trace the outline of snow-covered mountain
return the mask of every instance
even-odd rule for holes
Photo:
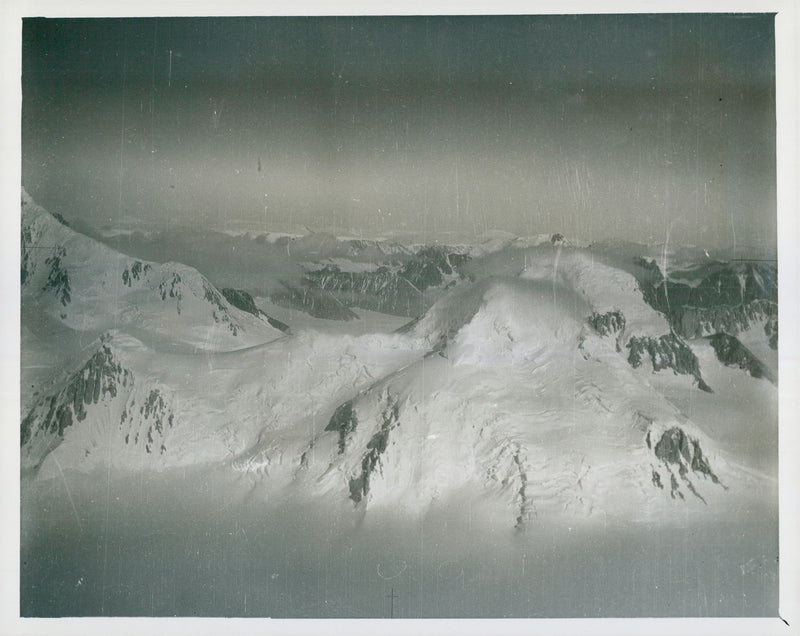
[[[330,505],[353,522],[376,523],[385,518],[424,519],[455,506],[514,535],[579,525],[591,532],[632,525],[642,528],[708,520],[763,504],[763,492],[774,493],[778,360],[771,358],[769,317],[777,296],[768,268],[714,265],[687,282],[659,279],[649,262],[551,240],[527,244],[511,241],[480,252],[435,246],[377,254],[375,245],[344,247],[318,236],[316,245],[333,260],[318,270],[302,265],[310,293],[351,314],[349,321],[313,317],[308,297],[272,318],[279,294],[259,296],[237,287],[218,289],[193,267],[131,258],[75,232],[23,195],[21,453],[24,491],[35,492],[53,479],[77,486],[83,476],[162,479],[178,490],[190,470],[193,482],[226,484],[226,508],[233,517],[281,502],[316,512]],[[684,285],[692,289],[681,309],[744,315],[747,320],[706,320],[702,329],[682,328],[674,309]],[[740,281],[740,305],[732,305],[722,281]],[[412,312],[402,285],[416,288],[418,316]],[[393,310],[393,318],[362,309]],[[373,254],[354,266],[363,249]],[[766,318],[753,317],[760,306]]]
[[[306,331],[289,338],[270,325],[247,291],[226,289],[222,294],[195,270],[176,264],[159,265],[126,257],[71,231],[28,199],[23,202],[23,293],[29,312],[46,312],[79,333],[104,332],[78,361],[51,382],[24,414],[21,438],[26,469],[46,468],[50,454],[61,464],[88,471],[99,462],[145,469],[213,462],[256,476],[269,474],[273,484],[301,484],[307,495],[348,497],[360,507],[403,506],[423,512],[435,499],[467,491],[504,500],[512,523],[519,525],[536,513],[592,515],[593,510],[636,517],[659,508],[659,497],[716,501],[740,477],[715,450],[713,440],[648,382],[648,374],[668,372],[686,377],[685,386],[709,390],[692,347],[671,329],[667,318],[647,303],[633,274],[594,260],[589,250],[556,244],[495,250],[477,261],[459,260],[466,276],[454,276],[453,255],[442,249],[419,250],[400,275],[443,290],[430,309],[398,332],[343,339]],[[715,340],[716,351],[723,347],[730,363],[752,371],[753,363]],[[162,346],[167,339],[197,348],[170,351]],[[330,269],[320,288],[332,287]]]
[[[412,330],[437,351],[358,393],[336,410],[322,436],[315,440],[316,462],[329,463],[323,483],[337,490],[346,484],[351,499],[360,505],[416,510],[443,496],[492,496],[504,501],[509,523],[521,528],[541,515],[645,517],[665,505],[661,497],[717,500],[725,491],[714,470],[733,482],[738,479],[718,457],[708,463],[702,447],[714,447],[703,434],[639,376],[613,348],[585,325],[589,305],[572,290],[559,287],[554,298],[549,281],[532,280],[500,281],[490,279],[445,297]]]
[[[273,240],[270,235],[229,235],[221,233],[198,235],[185,233],[151,235],[102,236],[103,240],[117,249],[124,249],[152,258],[162,257],[173,258],[175,253],[203,270],[223,286],[242,289],[253,295],[265,296],[278,305],[306,312],[318,318],[347,321],[356,319],[355,308],[413,317],[425,311],[433,302],[441,289],[458,277],[458,271],[476,248],[464,245],[447,245],[403,244],[388,240],[345,238],[314,232],[301,236],[284,236]],[[217,257],[224,253],[237,268],[231,268]],[[481,253],[500,247],[490,246],[477,250]]]
[[[201,349],[238,348],[273,339],[282,335],[268,324],[232,306],[208,280],[193,268],[177,263],[159,264],[128,257],[74,231],[34,203],[23,189],[22,200],[21,272],[23,313],[29,305],[33,312],[43,312],[59,320],[73,330],[99,332],[116,329],[127,329],[147,337]]]

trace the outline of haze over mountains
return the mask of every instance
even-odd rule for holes
[[[701,251],[666,252],[636,245],[574,245],[560,236],[525,239],[501,235],[478,245],[411,244],[327,236],[232,236],[218,243],[219,263],[203,273],[186,264],[151,261],[146,242],[107,236],[108,245],[78,233],[22,193],[22,381],[21,444],[23,500],[23,614],[202,614],[300,616],[381,616],[381,585],[403,590],[406,616],[674,615],[771,614],[777,608],[777,282],[775,262],[716,259]],[[172,574],[159,570],[154,545],[161,547]],[[688,567],[683,587],[669,582]],[[580,578],[583,591],[566,600]],[[175,248],[189,254],[190,237]]]

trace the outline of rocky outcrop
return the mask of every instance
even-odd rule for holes
[[[303,311],[315,317],[330,320],[338,320],[345,321],[357,319],[359,317],[341,301],[328,292],[320,288],[312,281],[305,279],[298,287],[285,282],[281,290],[270,295],[270,301],[276,304]]]
[[[724,333],[717,333],[708,339],[718,359],[727,366],[740,368],[756,378],[764,378],[775,384],[775,379],[767,367],[761,362],[735,337]]]
[[[181,290],[181,277],[179,273],[174,272],[171,277],[167,276],[159,283],[158,288],[161,299],[166,301],[167,297],[176,299],[177,303],[177,311],[180,315],[180,302],[182,297]]]
[[[175,417],[168,401],[161,390],[156,388],[147,392],[142,404],[137,407],[136,399],[134,395],[121,414],[119,429],[127,430],[124,439],[126,445],[135,445],[143,444],[145,452],[149,454],[155,452],[157,443],[159,453],[164,454],[167,449],[163,439],[167,430],[173,427]]]
[[[625,317],[620,311],[612,311],[601,314],[596,312],[592,314],[588,320],[589,324],[595,332],[602,336],[617,336],[625,330]]]
[[[438,246],[429,246],[416,253],[413,258],[406,263],[399,272],[399,276],[406,280],[422,292],[429,287],[440,286],[444,281],[445,276],[453,275],[459,267],[463,266],[469,259],[468,255],[450,251],[446,248]]]
[[[677,426],[665,430],[654,444],[649,430],[646,437],[647,447],[652,450],[655,457],[660,463],[660,468],[652,467],[652,484],[659,489],[665,488],[666,479],[668,475],[671,498],[685,499],[682,485],[693,495],[705,503],[705,499],[701,495],[692,481],[692,477],[707,479],[716,485],[725,488],[711,468],[707,459],[704,455],[698,440],[687,435],[681,427]]]
[[[746,304],[742,304],[731,306],[715,306],[706,308],[696,307],[677,307],[671,313],[671,322],[679,334],[687,338],[695,338],[707,336],[718,333],[724,333],[734,336],[760,322],[764,322],[764,331],[768,338],[769,347],[777,350],[778,340],[778,310],[777,303],[764,299],[758,299]]]
[[[699,361],[689,346],[673,333],[656,338],[650,337],[631,337],[626,346],[629,350],[628,361],[633,368],[641,367],[645,354],[649,359],[655,372],[666,369],[671,369],[675,374],[690,375],[696,379],[699,388],[707,392],[711,392],[710,388],[703,380],[700,372]]]
[[[515,522],[515,529],[520,530],[524,529],[529,522],[531,518],[535,516],[535,507],[531,498],[528,492],[528,477],[524,459],[522,456],[521,449],[518,447],[513,457],[514,464],[518,473],[519,481],[519,488],[515,499],[518,509],[518,513]]]
[[[663,312],[670,307],[705,307],[742,305],[761,299],[777,302],[777,266],[772,263],[750,262],[714,262],[691,271],[670,273],[670,279],[665,281],[663,275],[655,261],[642,259],[637,259],[637,263],[648,274],[639,279],[645,299],[651,306]],[[693,283],[681,282],[684,278],[691,279]]]
[[[505,439],[492,451],[489,464],[486,469],[486,477],[489,482],[498,482],[502,490],[511,489],[511,503],[514,515],[514,529],[518,531],[525,530],[537,515],[536,505],[534,500],[535,496],[536,485],[531,482],[528,475],[529,469],[528,465],[527,450],[524,445],[517,441]]]
[[[260,317],[260,311],[255,304],[254,300],[250,294],[243,290],[228,288],[222,288],[220,291],[227,301],[232,305],[257,317]]]
[[[421,313],[426,307],[421,295],[421,290],[399,274],[397,267],[381,266],[374,271],[366,272],[344,272],[335,266],[327,266],[322,269],[309,272],[306,278],[311,283],[340,300],[344,305],[399,315],[413,316]]]
[[[124,269],[122,275],[123,284],[131,288],[134,282],[144,278],[144,277],[152,268],[150,264],[146,264],[137,260],[129,267]],[[164,299],[163,293],[161,298]]]
[[[21,444],[23,451],[23,468],[38,468],[51,451],[58,447],[70,428],[88,424],[89,428],[82,432],[87,458],[97,446],[97,434],[105,438],[116,428],[120,443],[132,448],[138,447],[146,454],[163,454],[167,452],[166,437],[177,421],[168,392],[163,387],[147,382],[136,382],[134,375],[118,358],[113,348],[106,342],[81,368],[70,375],[59,390],[38,400],[21,422]]]
[[[108,345],[104,344],[86,363],[82,368],[71,375],[63,388],[54,394],[38,402],[21,422],[21,444],[24,445],[34,437],[45,434],[63,437],[64,431],[75,423],[83,421],[87,415],[86,406],[99,403],[105,399],[116,397],[120,388],[128,386],[132,381],[132,373],[122,366]]]
[[[338,432],[338,442],[339,454],[344,454],[349,436],[353,433],[358,425],[358,419],[354,409],[355,398],[342,404],[336,409],[324,430],[331,432]]]
[[[347,306],[412,317],[420,314],[428,308],[429,300],[423,296],[426,290],[441,286],[458,274],[458,269],[468,261],[469,256],[441,246],[429,246],[412,255],[404,255],[404,259],[382,265],[371,271],[345,272],[335,265],[330,265],[308,272],[304,280],[309,284],[331,294]]]
[[[231,333],[236,336],[242,327],[233,319],[228,311],[228,304],[220,293],[207,281],[203,278],[203,285],[204,299],[213,305],[212,316],[216,323],[222,323],[226,324]]]
[[[228,288],[224,288],[220,290],[225,298],[231,305],[256,317],[264,319],[273,327],[285,333],[291,332],[289,326],[282,322],[267,315],[257,307],[253,298],[250,294],[243,290]]]
[[[380,469],[381,456],[386,451],[391,431],[399,425],[399,403],[387,394],[385,408],[381,415],[382,421],[379,429],[371,438],[366,447],[366,451],[362,457],[360,473],[349,480],[350,497],[355,503],[359,503],[369,492],[370,486],[370,480],[376,469]]]
[[[68,271],[62,264],[62,260],[66,255],[66,251],[64,247],[60,246],[54,249],[54,253],[45,260],[45,264],[49,267],[49,271],[47,280],[43,288],[44,292],[51,289],[63,306],[67,306],[71,302],[70,290],[70,279]]]
[[[762,322],[771,347],[776,349],[778,340],[777,283],[777,267],[774,263],[754,262],[715,262],[691,271],[675,273],[676,277],[686,277],[694,280],[692,284],[671,280],[665,280],[656,262],[652,260],[637,259],[636,263],[640,269],[637,277],[645,302],[666,316],[673,330],[679,335],[686,338],[695,338],[722,332],[734,335]]]

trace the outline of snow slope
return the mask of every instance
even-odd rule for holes
[[[412,545],[430,523],[435,524],[434,545],[449,544],[432,575],[437,586],[462,558],[481,593],[500,594],[497,553],[510,563],[551,558],[556,590],[573,590],[586,558],[601,563],[593,571],[602,588],[606,563],[592,551],[630,533],[641,547],[653,531],[670,546],[641,557],[641,577],[668,559],[666,586],[686,559],[700,564],[720,527],[738,537],[746,525],[747,561],[739,565],[736,553],[714,553],[715,567],[696,566],[697,590],[747,566],[747,593],[771,600],[773,587],[759,572],[771,572],[773,536],[759,530],[776,519],[776,389],[773,374],[750,373],[729,333],[719,337],[732,353],[721,362],[710,338],[685,338],[674,331],[664,313],[646,301],[636,263],[569,244],[507,240],[465,253],[456,273],[449,249],[395,251],[314,235],[296,243],[303,260],[315,251],[341,270],[330,276],[340,294],[346,277],[365,284],[346,289],[356,295],[369,288],[375,258],[403,256],[413,275],[432,282],[416,319],[345,307],[352,321],[309,315],[306,301],[280,306],[272,294],[253,297],[241,288],[227,288],[224,295],[196,270],[176,263],[160,264],[128,257],[74,232],[23,195],[21,453],[24,533],[33,547],[60,536],[59,561],[51,564],[48,550],[27,552],[37,574],[26,574],[23,607],[40,608],[39,590],[56,588],[51,576],[72,559],[72,536],[63,530],[74,521],[81,548],[88,554],[109,537],[109,505],[119,512],[119,545],[149,545],[152,537],[183,549],[233,544],[232,558],[244,560],[234,577],[252,595],[242,576],[253,553],[283,559],[284,569],[252,577],[265,590],[259,604],[282,615],[348,615],[369,605],[296,607],[273,590],[308,590],[325,575],[368,595],[369,572],[355,582],[350,554],[359,554],[383,578],[404,550],[419,550],[419,577],[432,548]],[[770,349],[760,322],[737,332],[750,354],[771,369]],[[177,572],[193,563],[224,579],[230,554],[207,559],[198,549],[197,558],[171,554]],[[533,564],[501,589],[516,591],[542,577]],[[150,573],[134,562],[115,574],[125,588],[129,570],[150,586]],[[661,599],[621,612],[675,611]],[[194,599],[197,571],[174,594]],[[532,601],[519,598],[512,612],[530,616]],[[105,607],[106,570],[93,579]],[[629,552],[621,544],[614,558],[624,574]],[[196,524],[192,547],[174,537]],[[68,577],[91,570],[80,562],[63,568]],[[122,613],[133,611],[126,595],[113,590]],[[449,606],[483,615],[460,596]],[[569,537],[575,528],[581,537],[577,553]],[[719,608],[737,607],[731,591]],[[348,554],[333,554],[330,545],[347,545]],[[152,536],[137,537],[139,527],[154,527]],[[318,562],[285,554],[285,546]],[[274,576],[295,577],[284,589]],[[343,562],[341,572],[319,565]],[[752,613],[771,601],[747,605]],[[424,611],[441,616],[446,605]],[[70,599],[81,594],[70,580]],[[622,609],[634,602],[616,599]]]
[[[472,496],[500,507],[512,526],[523,527],[541,514],[596,519],[611,515],[630,520],[669,517],[672,505],[701,506],[752,491],[751,481],[761,479],[718,452],[714,440],[647,379],[655,373],[675,373],[677,384],[688,388],[700,380],[700,366],[690,347],[671,333],[664,316],[644,302],[635,277],[621,268],[595,260],[589,250],[561,245],[503,248],[484,256],[424,314],[394,333],[356,329],[328,329],[320,318],[286,336],[267,325],[249,294],[226,290],[250,311],[234,308],[196,270],[175,264],[160,265],[129,259],[75,233],[29,201],[24,202],[23,232],[28,236],[24,292],[29,309],[79,335],[82,346],[62,355],[60,372],[40,372],[37,395],[23,401],[23,467],[40,478],[56,475],[63,465],[86,472],[105,464],[128,470],[158,470],[197,465],[224,465],[255,483],[267,480],[270,493],[291,492],[293,498],[338,497],[361,509],[402,508],[421,515],[439,498]],[[30,360],[48,339],[38,320],[27,340]],[[376,317],[373,329],[392,322]]]
[[[760,479],[731,465],[714,450],[714,442],[662,395],[616,351],[613,343],[591,332],[582,318],[591,310],[578,293],[561,287],[553,300],[552,287],[539,281],[491,279],[456,290],[436,304],[410,331],[437,351],[370,386],[339,407],[321,436],[314,441],[315,461],[308,470],[326,470],[316,482],[321,489],[347,494],[360,507],[420,512],[442,497],[454,496],[503,503],[493,514],[507,516],[509,526],[522,527],[553,516],[606,522],[609,516],[630,520],[669,519],[675,505],[701,509],[723,505],[733,486],[741,496]],[[591,357],[578,345],[590,341]]]
[[[231,306],[209,281],[193,268],[177,263],[159,264],[130,258],[70,229],[32,201],[23,190],[22,205],[22,290],[23,314],[29,304],[34,312],[44,312],[60,321],[73,330],[98,332],[111,329],[134,329],[140,336],[162,342],[209,350],[240,348],[280,337],[282,333],[265,322]]]

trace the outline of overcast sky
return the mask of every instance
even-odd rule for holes
[[[574,16],[25,20],[23,28],[23,185],[44,207],[96,228],[114,226],[162,229],[186,226],[259,231],[297,228],[376,235],[394,231],[423,233],[432,239],[447,232],[474,236],[495,228],[523,235],[558,232],[588,240],[663,241],[668,231],[672,241],[713,246],[740,244],[773,245],[776,241],[774,35],[772,15],[578,15]]]

